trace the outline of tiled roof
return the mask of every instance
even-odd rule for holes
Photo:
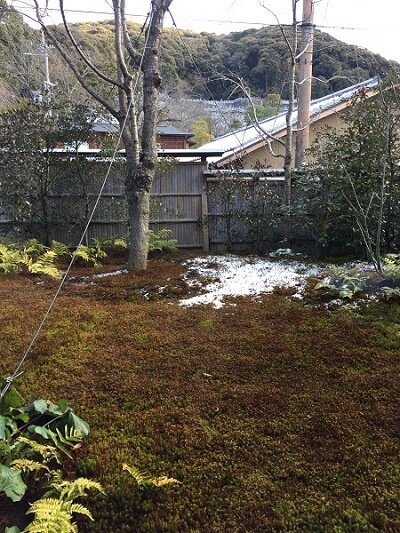
[[[261,140],[261,136],[258,129],[254,125],[253,124],[220,137],[202,146],[201,149],[211,150],[212,149],[223,150],[226,156],[231,154],[239,150],[245,149]],[[375,77],[365,81],[351,86],[311,102],[310,113],[312,117],[332,108],[345,101],[347,101],[354,97],[361,88],[365,87],[367,90],[377,86],[379,83],[379,78]],[[286,128],[286,111],[275,116],[259,122],[259,126],[268,134],[273,135],[278,133]],[[297,120],[297,108],[295,108],[292,117],[292,124],[296,124]]]
[[[92,125],[92,130],[97,133],[114,133],[119,131],[118,123],[110,121],[97,121]],[[172,126],[167,126],[161,125],[157,127],[157,133],[164,135],[171,135],[180,136],[191,137],[194,135],[189,132],[183,132]]]
[[[168,126],[160,125],[161,126],[157,126],[157,131],[159,134],[180,136],[191,137],[193,136],[193,134],[189,132],[183,132],[179,130],[172,126]]]

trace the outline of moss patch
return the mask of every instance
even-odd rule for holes
[[[174,302],[191,291],[183,281],[184,267],[175,261],[152,260],[147,271],[92,278],[93,274],[117,269],[114,264],[95,270],[80,268],[62,290],[57,303],[25,365],[17,384],[22,393],[56,400],[63,397],[92,426],[88,442],[77,454],[77,461],[66,465],[70,474],[86,475],[100,481],[108,492],[90,503],[96,522],[81,524],[80,531],[196,532],[283,531],[400,531],[400,339],[398,332],[399,305],[380,303],[355,315],[339,310],[332,312],[305,305],[278,292],[257,298],[257,303],[247,297],[231,299],[236,304],[217,309],[207,306],[184,308]],[[25,350],[54,293],[56,282],[29,277],[0,277],[1,316],[0,367],[2,375],[9,375]],[[140,491],[121,466],[125,462],[155,475],[166,475],[179,479],[183,483],[152,491]]]

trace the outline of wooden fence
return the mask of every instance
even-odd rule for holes
[[[168,229],[180,248],[188,249],[215,250],[235,249],[239,250],[252,249],[259,240],[260,235],[264,234],[264,241],[278,242],[282,237],[282,224],[279,219],[270,224],[276,206],[283,201],[283,178],[278,176],[267,178],[263,176],[255,179],[244,174],[234,181],[234,188],[231,188],[232,179],[223,174],[209,171],[205,162],[191,162],[168,165],[157,174],[151,190],[151,229],[156,232],[162,229]],[[124,174],[123,163],[113,165],[109,171],[109,162],[104,159],[67,160],[61,157],[52,165],[51,184],[48,190],[48,212],[50,216],[50,229],[49,240],[57,240],[73,246],[78,243],[97,198],[105,176],[109,174],[87,233],[86,242],[90,243],[95,238],[126,235],[128,231],[126,201],[124,191]],[[6,210],[6,201],[0,211],[0,233],[11,237],[17,227],[19,239],[32,236],[26,229],[36,227],[31,221],[17,221]],[[249,217],[255,208],[264,225],[257,228],[249,226]],[[268,190],[270,196],[261,198],[262,214],[254,201],[255,196]],[[245,189],[234,190],[238,183],[245,184]]]

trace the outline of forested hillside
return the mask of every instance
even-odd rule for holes
[[[225,78],[240,77],[249,85],[255,95],[262,97],[272,93],[287,97],[287,68],[288,50],[278,27],[270,27],[258,29],[249,29],[241,32],[219,35],[204,32],[196,33],[168,28],[164,30],[162,59],[163,93],[183,97],[221,100],[241,96]],[[43,58],[39,54],[40,36],[37,31],[25,25],[18,14],[6,7],[5,0],[0,0],[0,94],[3,98],[7,91],[17,98],[26,97],[43,78]],[[360,48],[348,45],[320,31],[316,31],[314,47],[314,76],[319,80],[314,82],[313,97],[319,97],[375,75],[388,72],[399,65]],[[113,27],[110,21],[74,24],[72,28],[80,43],[90,54],[91,58],[105,70],[111,73],[113,69]],[[69,74],[57,56],[55,50],[50,50],[50,60],[51,78],[64,93],[72,92],[79,93],[73,76]],[[130,23],[130,32],[134,40],[143,41],[142,26]]]
[[[272,93],[281,94],[284,99],[287,95],[287,72],[288,50],[278,27],[266,27],[261,29],[249,29],[242,32],[225,35],[185,32],[178,34],[176,30],[165,29],[164,42],[164,73],[166,84],[175,82],[185,93],[189,92],[195,97],[210,98],[210,93],[216,99],[226,99],[231,95],[232,87],[229,83],[221,80],[221,74],[231,77],[240,76],[259,97]],[[348,45],[320,31],[316,31],[314,45],[314,76],[320,80],[314,82],[313,98],[319,97],[394,68],[396,64],[360,48]]]

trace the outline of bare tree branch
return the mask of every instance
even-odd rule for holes
[[[45,35],[48,39],[55,47],[61,56],[70,68],[83,88],[109,112],[113,116],[118,119],[119,115],[118,111],[89,84],[86,81],[84,77],[72,59],[65,51],[59,42],[56,35],[53,34],[45,24],[42,18],[39,6],[37,0],[34,0],[36,11],[37,23],[38,21]]]
[[[70,30],[69,26],[66,20],[64,9],[64,0],[59,0],[60,11],[62,18],[64,27],[69,38],[74,48],[77,52],[86,65],[98,76],[105,81],[111,84],[118,86],[118,82],[107,76],[100,71],[89,59],[83,52],[79,46]]]

